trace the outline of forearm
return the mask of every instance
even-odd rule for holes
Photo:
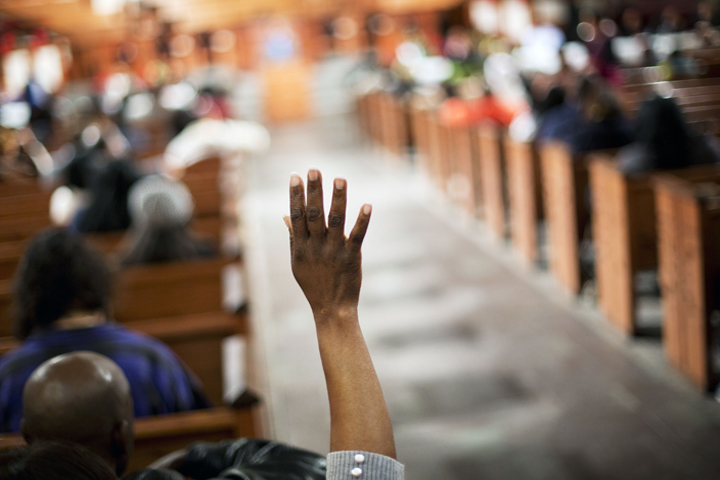
[[[396,457],[392,427],[381,387],[358,322],[357,309],[351,308],[329,312],[315,314],[320,353],[327,384],[331,416],[331,451],[358,450],[381,454],[392,458]]]

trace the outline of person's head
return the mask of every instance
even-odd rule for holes
[[[193,200],[189,190],[182,182],[174,181],[160,175],[153,175],[143,179],[132,188],[128,202],[133,224],[133,241],[123,259],[123,264],[149,263],[178,260],[199,256],[198,243],[192,239],[188,226],[193,210]]]
[[[23,407],[24,417],[21,423],[21,431],[28,444],[43,441],[60,441],[76,443],[85,447],[101,457],[119,475],[125,470],[133,445],[134,438],[133,423],[133,406],[129,383],[122,371],[113,361],[101,355],[90,352],[76,352],[56,357],[40,365],[32,374],[26,383],[23,393]]]
[[[638,112],[635,141],[645,145],[655,157],[658,168],[670,168],[674,165],[683,164],[681,159],[686,158],[690,149],[690,134],[689,127],[675,101],[670,98],[664,98],[657,95],[642,103]]]
[[[0,453],[0,479],[9,480],[117,480],[116,476],[104,461],[87,449],[77,444],[61,442],[36,442],[30,446],[5,451]]]
[[[140,174],[135,168],[131,160],[126,158],[112,161],[100,169],[89,187],[91,192],[91,200],[89,205],[77,222],[77,229],[82,232],[95,232],[124,230],[128,228],[131,222],[127,206],[128,193],[133,184],[141,178]]]
[[[582,115],[588,120],[595,122],[611,119],[620,115],[620,107],[617,99],[610,89],[601,78],[594,76],[580,77],[577,89],[577,99],[579,108]]]
[[[51,229],[38,234],[30,243],[16,272],[14,290],[15,323],[13,327],[14,335],[19,339],[25,339],[35,328],[46,328],[59,319],[75,312],[100,313],[109,317],[111,294],[111,272],[100,254],[90,248],[79,235],[63,229]]]

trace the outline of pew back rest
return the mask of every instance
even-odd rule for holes
[[[658,222],[660,279],[664,295],[663,342],[667,358],[697,385],[703,389],[713,388],[718,378],[712,367],[712,330],[709,319],[714,308],[720,264],[720,171],[714,166],[695,169],[693,174],[682,177],[669,173],[657,175],[655,182],[656,202]]]
[[[249,408],[238,410],[222,407],[210,409],[151,417],[139,418],[135,420],[135,448],[128,467],[128,472],[144,468],[163,456],[186,447],[193,442],[200,441],[216,442],[221,440],[255,436],[252,420],[252,413]],[[2,434],[0,438],[0,450],[22,446],[26,444],[20,434]]]
[[[155,318],[171,317],[222,310],[222,270],[228,263],[227,259],[218,258],[206,260],[197,260],[151,265],[134,266],[124,269],[118,276],[114,315],[117,320],[122,322]]]

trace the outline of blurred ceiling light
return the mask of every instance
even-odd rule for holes
[[[31,74],[31,62],[29,50],[24,49],[10,51],[4,58],[2,63],[4,76],[5,90],[12,98],[18,96],[29,82]]]
[[[34,78],[43,90],[48,93],[54,93],[61,87],[64,77],[62,55],[60,49],[54,45],[45,45],[34,50],[33,65]]]
[[[417,82],[422,85],[427,85],[438,84],[450,78],[453,72],[453,65],[451,61],[443,57],[437,56],[425,57],[414,63],[410,69],[410,73]]]
[[[473,25],[478,31],[488,35],[496,35],[498,31],[498,12],[497,5],[494,1],[486,0],[480,0],[473,2],[470,6],[470,18]]]
[[[592,42],[595,38],[595,29],[590,23],[586,22],[581,22],[577,27],[577,33],[579,38],[583,41],[587,43]]]
[[[358,26],[356,21],[349,17],[339,17],[333,21],[333,36],[340,40],[348,40],[356,36],[358,32]]]
[[[234,33],[228,30],[220,30],[214,33],[213,33],[210,39],[210,48],[213,52],[218,53],[224,53],[230,51],[234,47],[236,42],[236,38]]]
[[[0,125],[6,128],[10,128],[19,129],[25,127],[29,122],[31,114],[31,110],[29,104],[25,102],[13,102],[2,105],[0,108]]]
[[[182,34],[175,37],[170,41],[170,52],[173,57],[179,58],[183,58],[188,56],[194,50],[195,46],[195,40],[190,36],[186,34]]]
[[[414,42],[407,41],[399,45],[396,50],[396,56],[399,63],[406,67],[410,67],[423,58],[424,56],[422,49]]]
[[[126,120],[131,121],[142,119],[152,112],[154,105],[154,99],[151,93],[144,92],[132,95],[128,98],[126,107],[124,114]]]
[[[590,62],[590,57],[589,52],[586,46],[579,42],[567,42],[562,48],[562,52],[565,62],[573,72],[580,72],[588,66]]]
[[[612,20],[607,18],[603,18],[599,23],[599,29],[605,36],[610,37],[616,37],[618,30],[617,24]]]
[[[518,0],[507,0],[500,5],[500,15],[502,30],[511,40],[518,42],[529,29],[533,27],[530,7],[526,1]]]
[[[91,4],[92,10],[94,14],[104,16],[117,14],[123,11],[125,5],[128,0],[91,0]]]
[[[101,132],[99,126],[93,123],[84,129],[81,135],[81,140],[83,144],[86,148],[91,148],[95,146],[99,141],[101,136]]]
[[[159,94],[159,102],[162,107],[168,110],[175,110],[186,109],[197,96],[197,92],[193,86],[186,82],[181,82],[176,84],[167,86],[162,89]]]

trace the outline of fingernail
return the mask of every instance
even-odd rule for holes
[[[300,185],[301,181],[301,179],[299,175],[297,174],[292,174],[291,177],[290,182],[290,186],[293,187]]]
[[[337,190],[341,190],[344,188],[345,184],[345,183],[344,179],[338,178],[337,177],[334,181],[334,185]]]
[[[372,206],[369,204],[365,204],[362,209],[364,214],[367,215],[369,215],[370,214],[372,210]]]
[[[284,222],[288,228],[292,228],[292,225],[290,217],[284,214],[283,219]]]
[[[313,169],[308,171],[308,180],[312,181],[316,181],[318,179],[319,175],[318,171]]]

